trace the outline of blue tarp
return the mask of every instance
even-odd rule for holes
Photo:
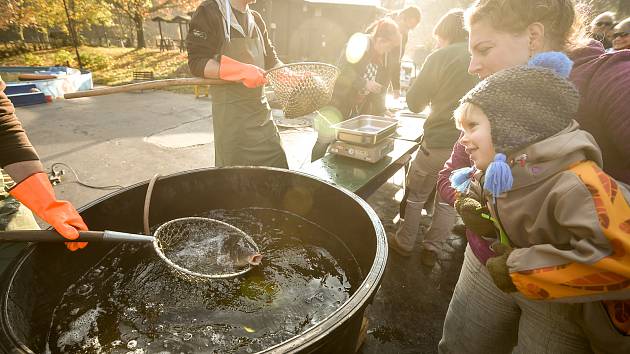
[[[63,97],[64,94],[79,91],[89,90],[93,88],[92,73],[89,71],[81,71],[67,67],[40,67],[18,66],[0,67],[0,76],[3,76],[3,73],[18,74],[43,74],[58,75],[56,79],[23,81],[14,81],[21,83],[32,83],[42,92],[47,96],[58,97]]]

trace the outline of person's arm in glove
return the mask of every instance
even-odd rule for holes
[[[466,227],[478,235],[485,237],[489,237],[493,238],[496,237],[496,229],[493,223],[490,219],[490,215],[489,210],[478,201],[473,198],[464,196],[459,196],[455,202],[455,209],[461,217]]]
[[[218,73],[219,78],[223,80],[240,82],[245,86],[249,88],[254,88],[262,86],[266,83],[265,74],[264,70],[254,65],[240,62],[222,54],[220,58]]]
[[[492,278],[495,285],[504,292],[509,293],[518,291],[512,280],[508,267],[506,263],[509,256],[512,251],[512,248],[499,242],[497,242],[492,245],[492,250],[498,255],[490,258],[486,261],[486,266]]]
[[[39,171],[22,179],[24,172],[33,167],[33,163],[39,163],[39,161],[29,161],[5,166],[5,170],[19,183],[8,192],[38,216],[52,226],[65,238],[69,240],[77,239],[79,236],[78,230],[87,231],[88,228],[74,207],[67,201],[57,200],[52,186],[46,173]],[[87,246],[87,242],[67,242],[66,245],[69,250],[74,251]],[[23,164],[29,164],[29,167]]]

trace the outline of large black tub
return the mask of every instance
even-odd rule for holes
[[[306,175],[290,171],[266,168],[222,168],[197,170],[164,177],[158,182],[152,198],[150,223],[154,225],[175,218],[188,216],[215,209],[235,209],[251,207],[272,208],[291,212],[307,219],[338,236],[353,254],[363,271],[362,282],[351,297],[329,316],[303,333],[268,349],[269,352],[330,352],[353,353],[364,312],[378,288],[387,261],[387,251],[385,233],[378,217],[365,201],[351,193]],[[45,352],[46,338],[54,307],[58,304],[65,289],[101,259],[115,244],[93,243],[86,250],[71,253],[61,244],[43,244],[30,246],[5,274],[3,281],[0,326],[0,352]],[[108,229],[130,232],[141,232],[143,205],[148,183],[144,182],[104,197],[83,208],[81,214],[92,230]]]

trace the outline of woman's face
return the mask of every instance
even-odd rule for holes
[[[463,131],[463,135],[459,142],[464,146],[467,153],[477,169],[484,171],[493,160],[496,153],[492,142],[491,131],[491,126],[487,117],[481,109],[472,104],[470,108],[462,118],[460,122],[460,127]]]
[[[615,29],[615,30],[612,36],[613,36],[613,42],[612,40],[613,49],[618,50],[626,49],[630,49],[630,28],[628,29]]]
[[[520,34],[515,34],[496,30],[486,21],[479,21],[471,26],[469,40],[469,50],[472,56],[469,68],[469,72],[478,76],[483,79],[492,74],[503,69],[519,65],[526,64],[530,57],[530,43],[527,30]]]

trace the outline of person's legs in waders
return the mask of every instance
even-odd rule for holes
[[[0,182],[0,232],[14,230],[36,230],[40,229],[31,211],[10,195],[8,194],[7,189],[11,187],[14,183],[8,175],[2,170],[0,170],[1,177]],[[2,242],[0,245],[0,277],[10,264],[28,244],[25,242]]]
[[[262,125],[251,121],[246,122],[243,126],[240,146],[238,147],[239,153],[237,154],[238,158],[234,160],[234,165],[260,165],[288,169],[288,163],[281,142],[280,136],[277,128],[271,119]]]
[[[390,247],[402,256],[409,256],[415,245],[422,219],[422,210],[437,181],[437,175],[446,160],[450,155],[452,149],[428,149],[423,145],[418,151],[416,157],[412,162],[407,177],[407,184],[409,191],[405,212],[401,225],[395,235],[390,238]]]
[[[213,121],[215,156],[215,163],[216,167],[229,166],[264,166],[284,168],[288,168],[287,162],[278,131],[273,121],[270,108],[264,95],[262,88],[254,89],[248,89],[239,84],[218,86],[212,88],[213,106]]]
[[[456,221],[456,212],[454,208],[441,200],[439,193],[432,193],[434,196],[434,202],[429,204],[433,204],[433,210],[430,227],[428,229],[422,242],[422,262],[425,266],[432,267],[436,262],[438,257],[438,253],[442,251],[442,244],[450,233]],[[427,208],[425,203],[425,209]]]

